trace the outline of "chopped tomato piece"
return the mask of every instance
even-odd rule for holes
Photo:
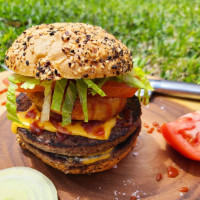
[[[200,161],[200,113],[196,112],[194,113],[190,113],[183,116],[174,121],[167,123],[163,124],[161,128],[162,133],[164,137],[171,146],[179,152],[186,157],[191,159]]]
[[[123,82],[119,82],[113,81],[109,80],[111,81],[108,81],[103,85],[101,89],[104,91],[107,97],[117,97],[126,98],[134,96],[134,95],[138,89],[136,88],[134,88],[130,86]]]

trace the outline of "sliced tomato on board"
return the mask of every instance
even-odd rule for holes
[[[175,149],[180,153],[186,157],[191,159],[194,160],[200,161],[200,115],[199,111],[194,113],[190,113],[183,116],[174,121],[167,123],[163,124],[161,128],[162,133],[167,142]]]
[[[135,94],[138,89],[136,88],[131,87],[125,83],[124,82],[108,81],[102,86],[101,90],[102,89],[104,91],[107,97],[117,97],[126,98],[131,97]]]

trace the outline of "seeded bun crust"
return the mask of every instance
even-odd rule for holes
[[[62,77],[70,79],[88,78],[89,79],[114,76],[125,73],[133,68],[132,61],[132,57],[130,52],[127,47],[118,40],[112,35],[108,33],[101,28],[96,26],[80,23],[55,23],[53,24],[44,24],[32,27],[23,32],[16,40],[6,53],[5,62],[8,68],[19,74],[34,77],[43,80],[60,80]]]

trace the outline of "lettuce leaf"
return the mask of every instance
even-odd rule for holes
[[[92,92],[93,90],[96,94],[97,93],[101,96],[106,96],[106,94],[100,89],[98,85],[93,82],[92,80],[88,79],[84,79],[84,82],[89,86],[87,87],[92,89]]]
[[[32,77],[23,76],[23,75],[14,74],[10,76],[9,75],[8,79],[10,82],[16,84],[16,83],[20,83],[24,82],[20,87],[24,89],[32,89],[36,86],[34,85],[38,85],[40,84],[40,80],[38,79],[36,79]]]
[[[146,105],[147,105],[149,101],[149,97],[148,90],[154,90],[147,78],[145,73],[143,72],[141,68],[137,67],[134,67],[132,71],[126,73],[126,74],[118,76],[116,78],[117,81],[121,81],[126,83],[132,87],[134,87],[139,89],[137,93],[138,98]],[[141,89],[144,89],[144,95],[141,96]]]
[[[45,87],[44,94],[44,102],[42,107],[41,118],[41,122],[48,121],[49,121],[50,115],[51,100],[52,92],[52,81],[44,81],[40,84]]]
[[[19,119],[17,115],[17,109],[16,100],[15,91],[17,87],[18,86],[12,83],[10,83],[8,88],[7,95],[7,101],[6,105],[8,114],[7,115],[8,119],[14,122],[16,122],[22,124]]]
[[[56,81],[56,82],[55,86],[52,100],[51,109],[58,111],[60,111],[62,102],[65,89],[67,83],[67,79],[63,79]]]
[[[14,75],[10,75],[8,78],[8,80],[12,83],[20,83],[25,81],[26,79],[27,81],[27,77],[22,75],[16,74],[12,74]]]
[[[35,88],[35,86],[40,84],[40,80],[38,79],[28,79],[19,87],[22,88],[27,89],[31,89]]]
[[[62,109],[62,126],[64,126],[71,123],[71,116],[75,100],[76,100],[77,94],[77,89],[75,84],[71,81],[70,82],[70,83],[67,89],[66,95],[65,98]]]
[[[85,120],[83,121],[88,122],[88,116],[87,101],[87,85],[84,81],[83,79],[78,79],[80,80],[76,80],[77,89],[80,100],[82,107],[85,119]]]

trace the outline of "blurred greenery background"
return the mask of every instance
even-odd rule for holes
[[[146,72],[166,79],[177,80],[200,83],[200,0],[78,0],[28,0],[14,0],[10,1],[0,0],[0,65],[4,64],[4,56],[5,52],[16,38],[20,34],[27,28],[42,23],[65,22],[84,22],[100,26],[109,32],[113,34],[130,48],[135,59],[135,65],[143,68]],[[4,69],[0,67],[0,71]]]

